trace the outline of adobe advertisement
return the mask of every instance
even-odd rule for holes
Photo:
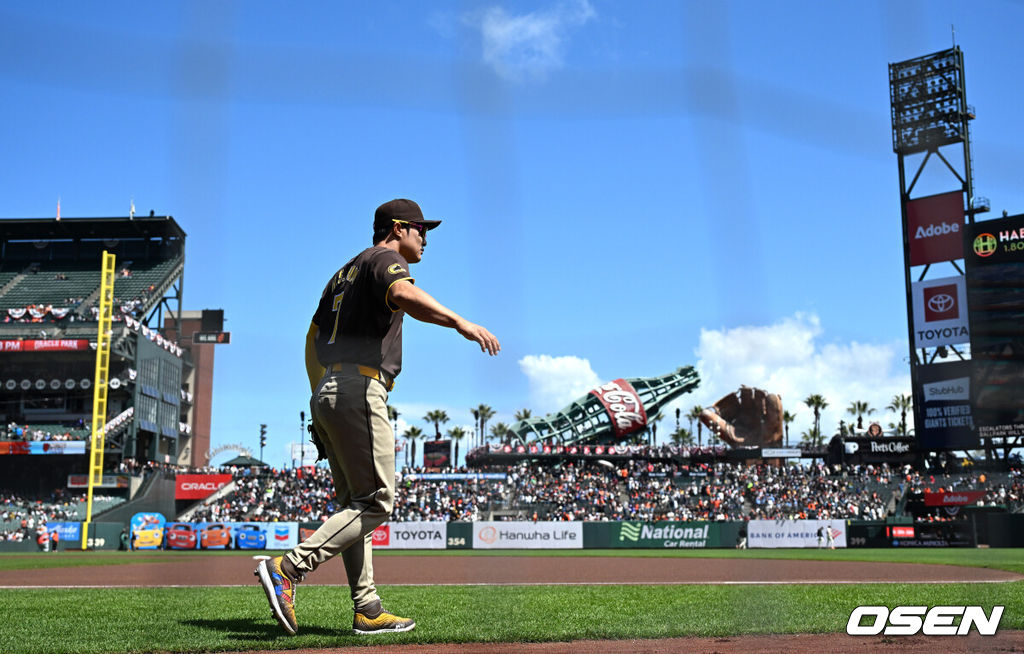
[[[906,206],[910,255],[910,265],[915,266],[963,258],[964,202],[962,190],[907,201]]]
[[[915,426],[920,450],[972,449],[978,447],[978,439],[975,433],[970,401],[971,377],[971,361],[954,361],[923,365],[918,368],[918,383],[921,391],[915,395],[923,401],[918,415],[924,422]]]
[[[969,342],[970,336],[966,296],[966,278],[962,276],[955,276],[912,283],[915,348],[935,347]]]
[[[973,369],[971,402],[979,436],[992,437],[1024,436],[1024,339],[1024,217],[1020,215],[976,223],[969,228],[965,261],[968,281],[968,297]]]

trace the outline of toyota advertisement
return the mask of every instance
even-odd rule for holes
[[[915,349],[970,342],[970,336],[966,296],[966,284],[964,275],[917,282],[912,284]]]
[[[176,477],[175,500],[196,500],[205,499],[232,481],[232,474],[180,474]]]
[[[906,207],[910,256],[910,265],[915,266],[963,258],[964,212],[963,191],[957,191],[911,200],[906,203]]]
[[[401,522],[381,525],[375,529],[372,538],[373,547],[384,549],[445,549],[447,528],[446,522]]]

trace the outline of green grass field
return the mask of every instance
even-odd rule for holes
[[[259,586],[232,588],[86,589],[7,590],[0,606],[0,653],[190,652],[328,647],[393,643],[503,642],[715,636],[770,633],[842,633],[853,607],[864,604],[895,605],[901,604],[1006,606],[1000,629],[1024,629],[1024,582],[985,584],[910,584],[726,586],[677,585],[673,586],[391,586],[380,588],[387,604],[397,612],[417,618],[418,626],[414,632],[361,639],[349,634],[351,611],[346,589],[321,586],[300,587],[297,602],[300,631],[296,637],[284,636],[272,618]],[[869,550],[641,551],[628,555],[812,559],[946,563],[1024,571],[1024,549],[990,550]],[[196,556],[247,556],[252,553],[132,553],[100,552],[62,555],[26,554],[0,555],[0,568],[30,570],[41,566],[94,565]],[[435,554],[480,556],[513,552],[476,552]],[[582,555],[623,556],[621,552],[591,551]],[[519,550],[516,555],[537,555]]]

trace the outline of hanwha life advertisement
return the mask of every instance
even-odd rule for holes
[[[375,529],[372,539],[374,548],[387,549],[445,549],[446,543],[447,523],[441,522],[401,522],[381,525]]]
[[[473,549],[583,549],[583,530],[581,522],[475,522],[473,526]]]
[[[827,530],[831,530],[834,548],[847,548],[847,526],[845,520],[750,520],[748,524],[748,548],[805,548],[828,547]],[[822,531],[819,542],[819,527]]]
[[[915,348],[935,347],[970,342],[966,296],[965,276],[955,276],[912,283]]]

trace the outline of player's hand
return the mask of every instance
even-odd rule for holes
[[[473,341],[479,344],[482,352],[485,352],[493,356],[497,354],[501,349],[497,338],[482,326],[463,320],[456,325],[456,330],[464,337],[468,340]]]

